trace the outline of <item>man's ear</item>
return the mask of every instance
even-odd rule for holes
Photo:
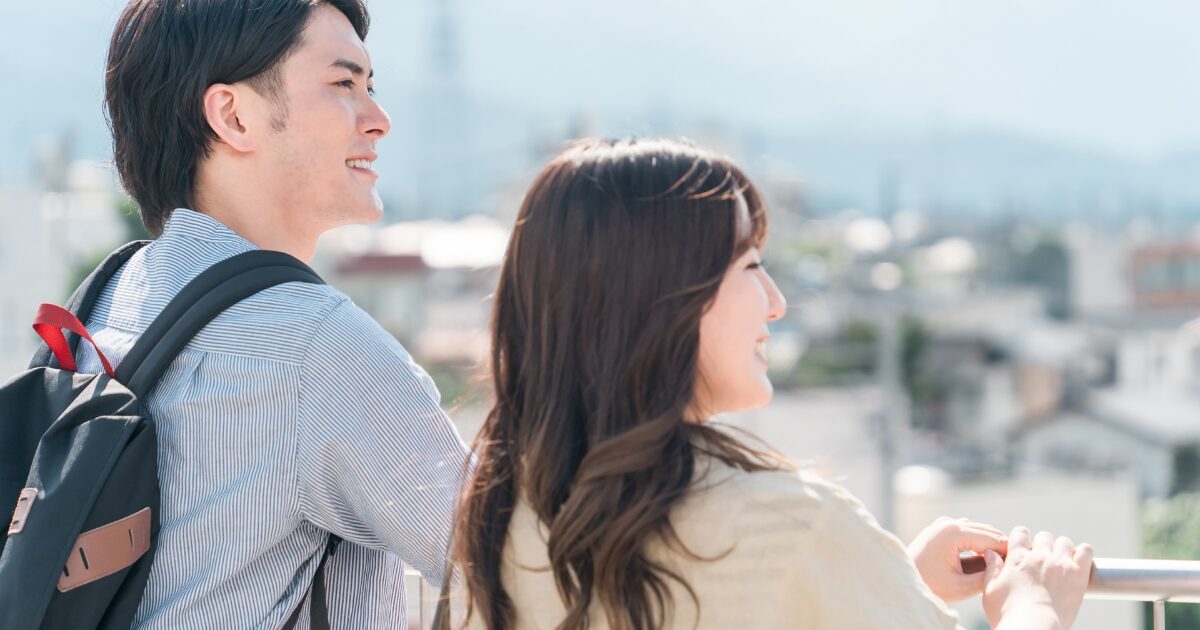
[[[252,132],[253,104],[248,102],[248,96],[240,86],[219,83],[208,86],[203,96],[204,114],[207,122],[221,141],[236,152],[251,152],[257,147]]]

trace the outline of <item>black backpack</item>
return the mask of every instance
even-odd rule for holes
[[[26,370],[0,386],[0,514],[14,514],[6,536],[0,539],[0,629],[126,629],[131,626],[153,562],[159,513],[155,426],[143,403],[167,368],[195,334],[226,308],[264,289],[286,282],[323,283],[319,275],[288,254],[258,250],[247,252],[218,263],[192,280],[150,325],[114,372],[101,355],[106,374],[78,374],[73,360],[82,337],[91,342],[83,325],[102,290],[117,270],[148,242],[140,241],[126,245],[109,256],[81,285],[64,308],[43,304],[33,326],[45,341]],[[328,627],[323,578],[324,563],[340,540],[331,536],[311,590],[313,628]],[[284,627],[291,628],[299,619],[300,605]]]

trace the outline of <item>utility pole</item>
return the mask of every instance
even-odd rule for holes
[[[881,507],[878,517],[882,527],[891,531],[895,517],[895,501],[894,476],[907,445],[909,413],[909,400],[902,381],[901,353],[903,349],[901,337],[900,322],[903,312],[895,301],[895,295],[881,294],[875,306],[877,335],[876,340],[876,374],[880,395],[880,408],[876,416],[879,442]]]

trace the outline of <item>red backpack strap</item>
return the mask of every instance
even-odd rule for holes
[[[65,309],[75,314],[78,319],[85,322],[89,320],[94,305],[105,287],[121,267],[137,252],[147,245],[150,241],[134,241],[121,247],[107,257],[76,290],[64,306]],[[40,344],[28,365],[29,368],[50,367],[54,361],[54,354],[47,345]],[[65,335],[72,353],[78,349],[79,337],[73,334]]]
[[[33,328],[47,344],[63,369],[70,371],[77,371],[77,366],[69,344],[63,332],[65,330],[76,334],[92,344],[108,376],[115,379],[115,372],[102,352],[80,320],[69,311],[56,305],[43,303],[39,308],[33,322]]]

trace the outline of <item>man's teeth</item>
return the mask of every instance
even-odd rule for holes
[[[347,160],[346,163],[349,167],[368,169],[371,165],[371,161],[364,159],[356,159],[352,160]]]
[[[767,358],[767,344],[764,340],[755,344],[755,353],[757,357],[766,360]]]

